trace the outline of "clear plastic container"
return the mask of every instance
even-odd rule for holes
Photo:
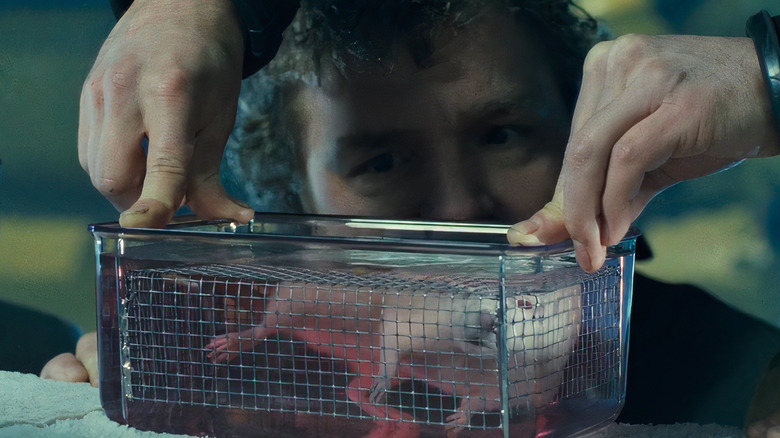
[[[636,229],[610,250],[605,267],[591,275],[578,268],[570,242],[531,249],[506,245],[506,226],[374,220],[262,213],[249,225],[181,219],[165,229],[124,229],[115,224],[93,225],[98,260],[97,275],[101,401],[109,418],[140,429],[203,436],[398,436],[493,436],[516,437],[568,436],[586,433],[616,418],[624,402],[629,314]]]

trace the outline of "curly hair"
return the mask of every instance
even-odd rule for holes
[[[443,32],[454,32],[467,25],[489,6],[503,7],[532,28],[538,34],[551,62],[563,95],[572,110],[579,88],[584,58],[591,47],[604,37],[593,19],[570,0],[411,0],[303,0],[301,8],[292,23],[284,33],[284,41],[277,55],[271,63],[243,83],[239,103],[236,124],[225,151],[222,168],[223,180],[228,190],[245,200],[258,211],[302,212],[300,193],[302,184],[299,169],[303,168],[296,138],[299,127],[294,124],[302,119],[292,113],[298,89],[304,85],[318,85],[322,60],[327,59],[345,79],[379,67],[391,72],[393,59],[390,55],[395,45],[402,44],[409,50],[418,66],[423,67],[433,53],[433,38]]]

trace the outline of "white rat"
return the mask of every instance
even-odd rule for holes
[[[467,425],[472,414],[478,412],[497,411],[501,409],[498,364],[497,326],[498,300],[492,297],[465,293],[452,295],[432,293],[416,295],[396,293],[396,305],[383,307],[381,328],[382,336],[381,359],[378,375],[373,378],[369,400],[375,404],[381,401],[392,380],[398,378],[399,367],[404,365],[412,367],[411,376],[462,398],[458,411],[447,418],[448,434],[452,436],[461,430],[455,425]],[[516,408],[523,405],[539,407],[551,402],[559,391],[565,367],[578,334],[581,315],[581,285],[576,285],[551,291],[512,296],[506,299],[506,331],[510,406]]]
[[[361,377],[350,383],[360,391],[369,391],[368,400],[352,399],[364,409],[378,413],[384,411],[369,405],[379,403],[393,380],[401,377],[418,379],[462,398],[458,411],[447,418],[449,435],[457,434],[474,412],[497,411],[501,409],[497,359],[497,298],[469,292],[420,291],[409,288],[391,289],[339,284],[331,285],[283,281],[264,286],[263,322],[245,331],[216,337],[205,348],[214,350],[208,356],[216,362],[227,362],[239,353],[275,334],[286,333],[324,354],[345,359],[349,372]],[[506,301],[509,394],[512,407],[530,403],[537,407],[553,400],[560,387],[564,368],[579,330],[580,310],[580,285],[553,291],[513,296]],[[369,383],[361,383],[366,376],[372,376]]]

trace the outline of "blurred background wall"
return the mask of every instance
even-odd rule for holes
[[[76,139],[80,88],[104,39],[115,23],[106,0],[0,0],[0,210],[0,299],[61,315],[89,331],[95,328],[94,259],[91,237],[86,228],[89,223],[117,220],[117,212],[93,188],[78,163]],[[730,171],[671,188],[655,199],[637,224],[645,231],[656,258],[639,266],[639,271],[666,281],[694,283],[708,289],[727,302],[780,326],[780,288],[778,284],[780,212],[780,158],[755,162],[747,162]],[[581,6],[606,22],[616,35],[630,32],[649,33],[693,33],[709,35],[743,36],[745,18],[763,8],[780,15],[780,3],[775,0],[580,0]]]

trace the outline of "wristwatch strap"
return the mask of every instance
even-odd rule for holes
[[[244,35],[244,50],[243,78],[248,77],[270,62],[277,52],[282,42],[282,34],[292,21],[300,5],[300,0],[232,0],[242,24],[242,31]]]
[[[245,78],[253,74],[268,63],[275,56],[282,42],[282,33],[291,22],[300,6],[300,0],[231,0],[235,7],[241,24],[244,43],[243,76]],[[109,0],[116,19],[120,18],[132,3],[132,0]]]
[[[780,131],[780,39],[779,35],[780,23],[780,16],[771,17],[765,9],[757,14],[750,17],[746,24],[746,34],[753,40],[764,80],[767,89],[775,119],[775,125]]]

